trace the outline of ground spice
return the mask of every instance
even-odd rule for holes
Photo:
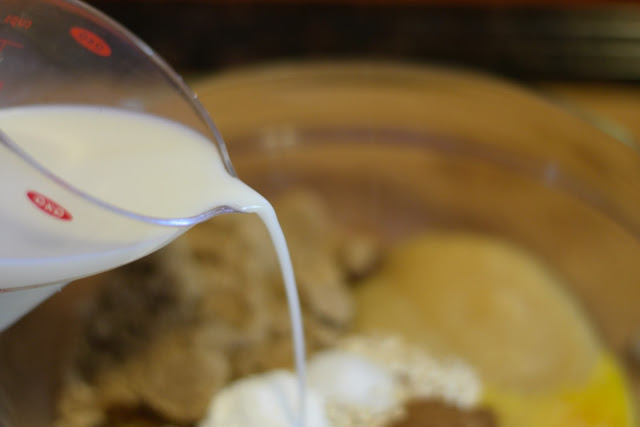
[[[497,427],[498,423],[495,415],[491,410],[484,408],[462,409],[439,400],[430,399],[426,400],[412,400],[405,405],[405,412],[402,417],[390,423],[387,427]]]

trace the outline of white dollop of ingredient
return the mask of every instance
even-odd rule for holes
[[[305,422],[304,427],[383,427],[402,412],[402,406],[407,400],[415,398],[435,398],[461,408],[471,408],[478,403],[482,393],[482,385],[475,371],[461,360],[451,358],[439,360],[425,352],[422,348],[408,343],[398,337],[376,337],[356,336],[341,340],[335,348],[318,353],[309,361],[306,394]],[[299,395],[297,375],[289,371],[277,370],[239,380],[227,386],[214,397],[207,414],[197,427],[298,427]]]
[[[435,398],[460,408],[471,408],[479,402],[482,394],[482,384],[478,376],[471,366],[459,359],[449,357],[440,360],[425,352],[422,348],[410,344],[401,338],[393,336],[379,337],[367,337],[357,336],[342,340],[338,347],[343,351],[366,358],[388,370],[401,388],[402,399],[421,398]]]
[[[398,404],[398,399],[394,379],[389,371],[371,360],[359,355],[340,350],[328,350],[318,354],[310,361],[308,369],[308,379],[310,387],[322,395],[325,399],[372,412],[381,412],[389,410]]]
[[[297,377],[292,373],[283,370],[280,370],[250,377],[234,382],[216,395],[205,418],[199,423],[198,427],[287,427],[296,426],[298,421],[298,386]],[[305,427],[329,427],[330,423],[327,418],[323,398],[312,389],[308,388],[306,392]]]

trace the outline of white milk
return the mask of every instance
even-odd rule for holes
[[[190,217],[220,206],[228,206],[238,211],[257,213],[268,229],[277,252],[289,303],[300,392],[304,392],[304,342],[300,309],[294,276],[285,239],[272,207],[263,197],[227,172],[215,145],[202,135],[181,125],[157,117],[110,108],[81,106],[31,106],[0,109],[0,129],[24,151],[71,185],[105,202],[142,215],[163,218]],[[0,146],[0,331],[69,281],[117,267],[146,255],[171,241],[187,229],[154,225],[107,211],[58,186],[5,147]]]

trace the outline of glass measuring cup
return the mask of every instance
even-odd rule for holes
[[[243,185],[236,179],[223,142],[214,125],[196,97],[175,73],[151,49],[122,27],[96,10],[76,0],[4,0],[0,6],[0,231],[0,331],[69,281],[118,266],[145,255],[172,240],[191,226],[218,214],[234,211],[234,207],[218,205],[206,182],[219,182],[223,187]]]

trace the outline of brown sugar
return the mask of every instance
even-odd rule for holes
[[[415,400],[408,402],[405,406],[405,412],[404,416],[388,425],[388,427],[497,427],[498,425],[496,417],[494,413],[488,409],[484,408],[461,409],[442,401],[429,399],[430,400]]]
[[[106,274],[105,284],[88,311],[84,332],[77,339],[75,363],[68,370],[59,398],[57,427],[87,427],[99,425],[126,425],[131,420],[155,419],[176,425],[190,425],[202,417],[212,396],[226,384],[234,379],[276,368],[292,367],[293,352],[287,302],[275,253],[266,229],[256,215],[222,215],[197,226],[182,238],[148,257]],[[349,280],[354,274],[342,260],[341,249],[356,237],[343,233],[332,220],[326,205],[312,195],[297,191],[274,203],[289,245],[303,311],[308,353],[333,345],[351,323],[353,306]],[[366,257],[377,258],[377,247],[368,247],[357,264],[370,264]]]

